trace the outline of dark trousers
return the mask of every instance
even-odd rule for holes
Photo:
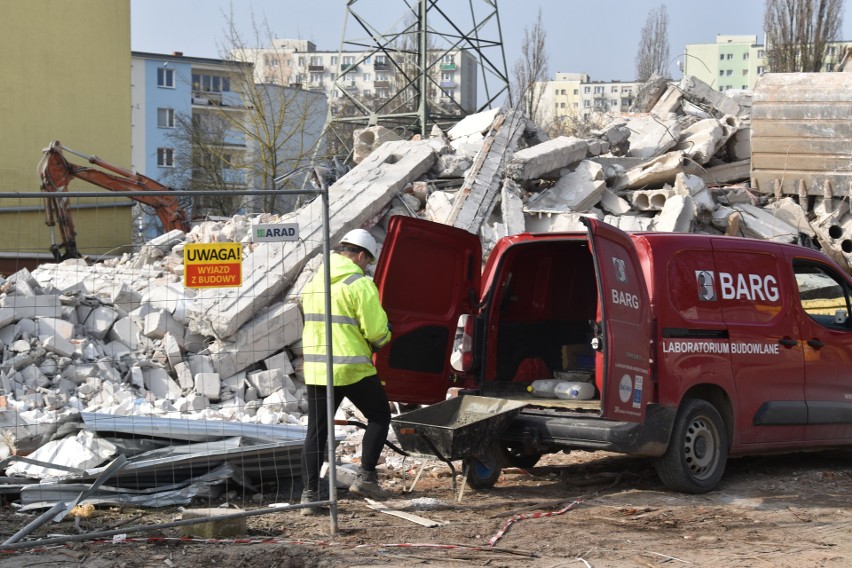
[[[391,415],[387,397],[378,377],[375,375],[365,378],[351,385],[334,387],[334,410],[336,411],[344,398],[348,398],[368,420],[362,443],[361,468],[366,471],[374,471],[376,466],[389,430]],[[319,475],[322,464],[327,455],[328,426],[326,386],[306,385],[308,408],[308,425],[301,462],[304,489],[318,491],[319,487]]]

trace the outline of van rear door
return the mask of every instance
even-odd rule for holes
[[[415,404],[431,404],[445,399],[451,376],[449,362],[458,318],[461,313],[471,313],[480,295],[481,265],[481,246],[478,237],[466,231],[449,226],[413,218],[397,216],[391,218],[374,279],[392,326],[392,339],[389,345],[378,352],[375,359],[379,377],[384,383],[388,398],[393,401]]]
[[[643,421],[647,404],[652,397],[653,387],[650,382],[651,338],[651,306],[646,284],[635,245],[629,236],[617,228],[592,218],[584,218],[583,222],[587,225],[596,269],[599,291],[598,303],[600,316],[596,365],[597,382],[601,386],[602,406],[605,417],[612,419],[639,422]]]

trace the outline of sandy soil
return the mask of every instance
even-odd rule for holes
[[[505,568],[581,566],[633,567],[638,566],[767,566],[776,567],[847,566],[852,560],[852,508],[852,452],[828,452],[731,460],[719,490],[698,496],[667,492],[646,461],[599,452],[547,455],[531,470],[506,469],[494,489],[482,491],[465,490],[460,502],[456,500],[446,463],[431,462],[412,493],[403,493],[402,471],[397,467],[383,481],[393,494],[387,505],[442,523],[430,528],[368,508],[364,501],[341,491],[337,535],[331,535],[331,515],[301,516],[296,509],[247,518],[247,542],[182,540],[180,527],[136,534],[123,543],[82,541],[0,556],[0,567],[55,566],[84,566],[88,568],[160,566],[196,568],[218,566],[284,567],[393,566],[459,566],[465,564]],[[41,538],[169,522],[181,517],[180,510],[103,508],[89,518],[48,524],[27,538]],[[33,519],[36,515],[19,515],[7,504],[0,519],[0,530],[6,539]],[[264,495],[262,503],[276,502],[282,495]],[[258,509],[258,503],[245,503],[246,509]],[[409,483],[414,470],[406,471]]]

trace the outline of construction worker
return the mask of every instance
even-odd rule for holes
[[[369,232],[356,228],[344,235],[330,260],[330,276],[332,356],[335,412],[344,397],[349,399],[367,419],[367,427],[363,437],[361,463],[358,478],[349,488],[350,492],[378,500],[387,499],[387,492],[378,484],[376,466],[388,433],[391,418],[388,400],[372,361],[372,354],[390,341],[391,335],[387,315],[381,305],[377,288],[371,279],[365,276],[366,267],[376,260],[377,244]],[[301,504],[319,501],[319,474],[327,449],[328,430],[327,401],[327,365],[324,269],[320,269],[303,290],[301,296],[305,322],[303,333],[304,369],[308,406],[308,424],[302,459],[302,473],[304,488],[301,497]],[[302,508],[302,515],[318,512],[315,508]]]

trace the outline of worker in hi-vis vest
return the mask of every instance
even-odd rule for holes
[[[345,234],[329,259],[330,273],[332,360],[335,412],[343,398],[348,398],[361,412],[368,421],[363,437],[361,463],[358,479],[348,488],[353,493],[379,500],[387,499],[387,492],[378,484],[376,467],[388,433],[391,417],[389,403],[372,361],[372,354],[390,341],[391,335],[387,315],[381,305],[377,288],[371,278],[365,276],[365,269],[376,260],[377,245],[371,234],[362,229],[355,229]],[[302,339],[304,355],[304,370],[308,407],[308,423],[302,458],[302,475],[304,486],[300,503],[305,504],[320,500],[320,470],[327,453],[328,426],[327,405],[327,364],[324,268],[321,268],[302,291],[301,298],[305,321]],[[300,511],[305,515],[317,512],[316,508],[304,508]]]

